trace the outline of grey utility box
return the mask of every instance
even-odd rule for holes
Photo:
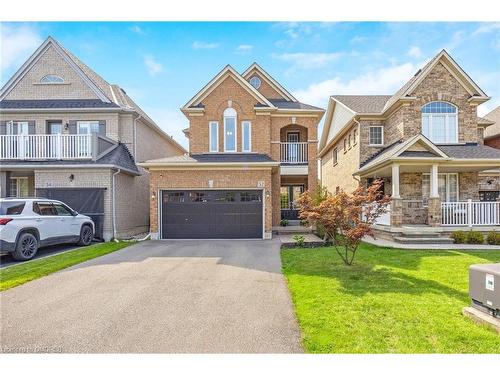
[[[500,263],[494,264],[479,264],[470,266],[469,271],[469,292],[472,302],[472,306],[479,310],[491,314],[500,320]]]

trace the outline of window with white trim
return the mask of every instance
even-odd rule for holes
[[[9,135],[28,135],[29,133],[29,123],[26,121],[21,121],[13,122],[15,121],[11,121],[6,123],[6,134]]]
[[[40,79],[40,83],[47,84],[59,84],[64,83],[64,79],[61,77],[57,75],[51,74],[45,76]]]
[[[219,149],[218,144],[218,122],[214,121],[210,121],[212,122],[209,122],[209,151],[212,152],[218,152]]]
[[[242,124],[242,151],[245,152],[251,152],[251,122],[249,121],[243,121]]]
[[[86,134],[99,133],[99,121],[77,121],[77,134]]]
[[[422,107],[422,134],[435,143],[458,143],[458,111],[456,106],[446,102],[430,102]]]
[[[376,146],[382,146],[384,141],[383,138],[383,127],[381,126],[370,126],[369,129],[369,145]]]
[[[438,193],[440,198],[442,202],[457,202],[459,198],[458,173],[438,173]],[[424,205],[427,205],[427,202],[430,195],[430,174],[424,173],[422,176],[422,197]]]
[[[237,116],[236,111],[232,108],[227,108],[224,112],[224,152],[237,152],[237,128],[236,123],[237,125]]]
[[[338,162],[338,152],[337,148],[334,148],[332,152],[332,157],[333,165],[335,166]]]

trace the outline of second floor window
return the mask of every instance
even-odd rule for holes
[[[229,152],[237,152],[236,139],[237,141],[236,134],[236,119],[237,121],[236,111],[232,108],[227,108],[224,112],[224,151]]]
[[[77,124],[77,133],[80,134],[84,134],[99,133],[99,121],[78,121]]]
[[[432,102],[422,106],[422,134],[435,143],[458,143],[458,124],[457,107],[447,102]]]
[[[243,121],[242,124],[242,151],[245,152],[251,152],[251,122],[249,121]]]
[[[382,146],[383,144],[383,127],[381,126],[371,126],[369,129],[369,145],[378,146]]]
[[[209,151],[212,152],[218,152],[218,122],[212,120],[209,124]]]
[[[332,157],[333,165],[335,166],[338,162],[338,155],[337,148],[333,149]]]
[[[26,121],[22,121],[14,122],[12,121],[7,123],[6,128],[6,134],[11,135],[28,135],[29,133],[29,123]]]

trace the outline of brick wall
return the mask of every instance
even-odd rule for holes
[[[97,95],[88,87],[80,77],[56,51],[51,45],[47,50],[40,58],[36,64],[29,70],[23,78],[6,97],[5,100],[30,99],[38,100],[47,99],[96,99]],[[49,74],[54,74],[62,77],[64,80],[64,84],[40,84],[40,79]]]
[[[484,142],[485,145],[495,148],[500,149],[500,135],[497,136],[486,140]]]
[[[261,74],[254,69],[250,74],[248,77],[248,82],[254,76],[260,77],[261,81],[261,85],[258,89],[258,90],[264,97],[272,99],[284,99],[282,95],[280,94],[270,85],[262,78]]]
[[[276,186],[272,186],[271,175],[271,169],[253,170],[195,170],[191,169],[181,170],[170,170],[150,170],[150,195],[157,195],[158,190],[165,189],[209,189],[209,180],[213,180],[213,188],[220,188],[235,189],[239,188],[258,189],[258,181],[264,181],[265,191],[272,193]],[[150,199],[150,212],[151,232],[158,233],[158,197],[155,199]],[[265,199],[265,231],[271,234],[273,212],[271,197],[267,197],[264,193]]]
[[[479,187],[478,172],[468,172],[466,173],[459,173],[459,201],[466,201],[467,199],[471,199],[474,201],[479,201]]]

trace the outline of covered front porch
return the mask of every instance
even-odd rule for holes
[[[480,201],[479,194],[478,172],[486,167],[472,166],[456,166],[436,163],[428,164],[394,162],[361,180],[368,184],[376,178],[382,178],[384,182],[383,193],[392,196],[389,212],[378,219],[376,224],[394,227],[416,228],[420,230],[424,227],[448,227],[451,231],[459,227],[469,228],[476,227],[488,227],[500,225],[500,202],[496,201],[490,202]]]

